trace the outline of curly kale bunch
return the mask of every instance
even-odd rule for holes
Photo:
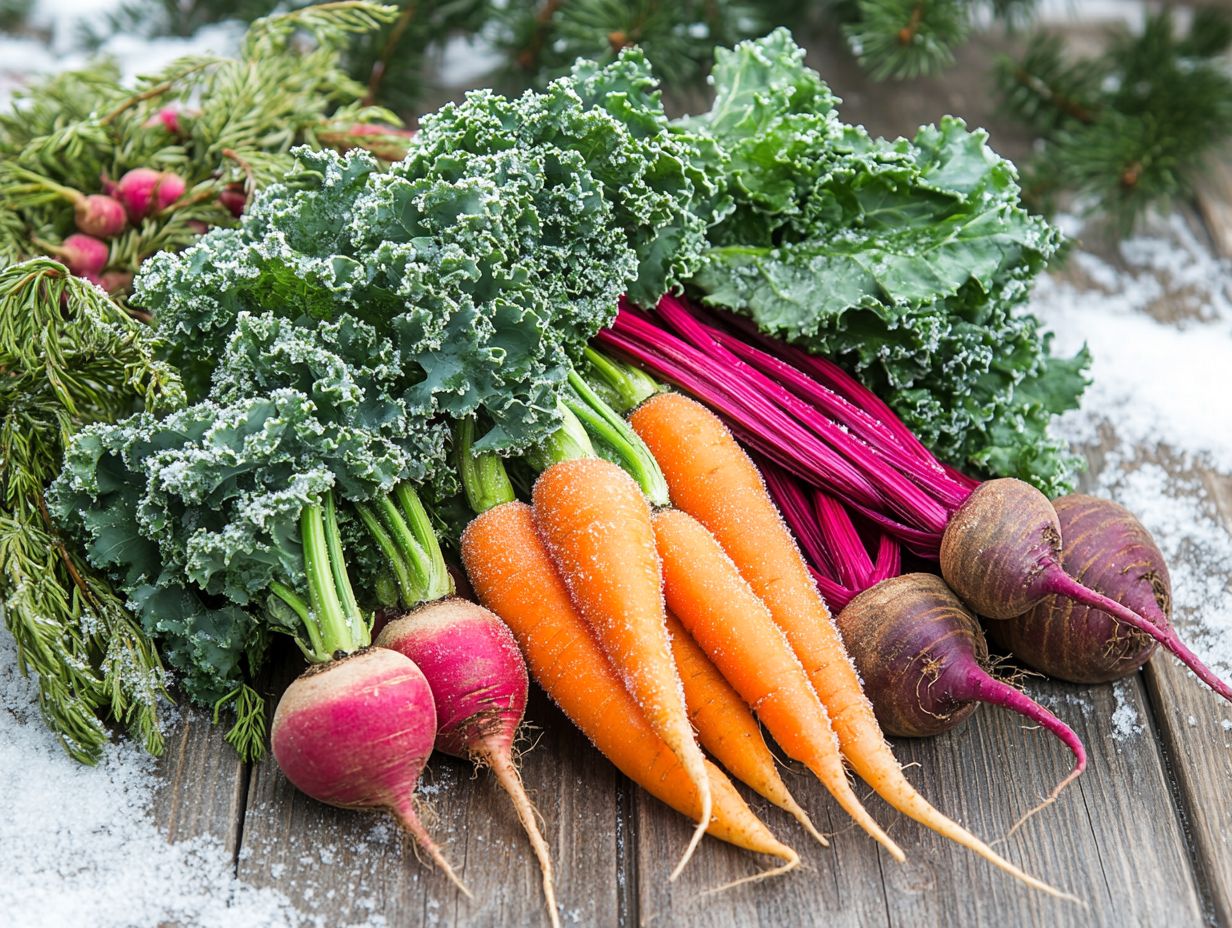
[[[394,344],[415,382],[406,397],[409,415],[424,421],[483,412],[491,427],[476,448],[519,452],[546,438],[559,424],[558,402],[569,364],[595,332],[610,321],[622,292],[649,301],[698,268],[707,219],[692,210],[696,200],[721,210],[715,181],[702,171],[703,151],[693,139],[670,131],[642,53],[629,50],[605,68],[581,62],[569,77],[514,100],[481,90],[425,119],[406,159],[383,172],[369,155],[300,151],[298,170],[260,195],[240,229],[215,231],[179,254],[158,255],[146,263],[137,285],[139,304],[153,311],[191,386],[202,396],[223,344],[243,312],[361,319]]]
[[[210,704],[238,693],[262,662],[270,631],[284,631],[308,640],[295,612],[312,602],[311,565],[305,564],[305,515],[319,517],[323,503],[336,497],[359,502],[389,494],[403,481],[426,481],[444,468],[446,426],[422,420],[412,412],[411,385],[397,350],[370,325],[348,316],[334,321],[241,313],[219,362],[210,398],[160,417],[144,412],[118,423],[89,425],[75,436],[48,500],[54,515],[80,538],[89,561],[114,577],[194,701]]]

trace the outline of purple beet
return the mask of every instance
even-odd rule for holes
[[[1232,688],[1222,681],[1181,642],[1170,624],[1159,624],[1116,599],[1094,589],[1067,573],[1064,565],[1062,525],[1056,509],[1042,493],[1027,484],[1009,477],[982,483],[953,515],[941,540],[940,555],[942,573],[950,587],[978,614],[992,620],[1016,620],[1048,598],[1062,599],[1106,613],[1129,629],[1135,629],[1161,643],[1220,696],[1232,701]],[[1083,550],[1097,550],[1097,559],[1115,560],[1116,553],[1130,543],[1131,534],[1125,523],[1114,520],[1095,538],[1083,540]],[[1108,589],[1115,596],[1119,584]],[[1157,603],[1151,614],[1159,612]]]
[[[1054,734],[1074,754],[1073,771],[1053,790],[1050,799],[1084,770],[1086,763],[1085,749],[1076,734],[1049,711],[1012,686],[988,674],[989,651],[978,621],[938,576],[914,572],[885,580],[855,596],[835,619],[883,730],[890,735],[921,738],[949,731],[966,719],[981,702],[997,705],[1019,713]]]
[[[1106,594],[1163,629],[1171,629],[1171,583],[1167,567],[1150,534],[1128,510],[1110,500],[1075,494],[1054,501],[1063,537],[1062,565],[1078,582]],[[1011,621],[990,623],[988,632],[993,641],[1031,667],[1056,678],[1078,683],[1103,683],[1127,677],[1143,665],[1158,648],[1154,638],[1114,618],[1105,611],[1049,595],[1028,612]]]

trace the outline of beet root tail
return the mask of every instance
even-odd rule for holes
[[[473,899],[473,895],[456,874],[420,821],[409,799],[403,803],[391,809],[400,826],[413,837],[417,845],[427,853],[436,867],[443,872],[468,899]]]
[[[1057,800],[1062,791],[1084,771],[1087,763],[1085,748],[1076,733],[1047,709],[1019,690],[1002,681],[996,679],[981,669],[968,677],[966,693],[969,698],[1011,710],[1025,717],[1051,733],[1061,741],[1073,754],[1074,764],[1071,770],[1052,790],[1044,800],[1022,815],[1006,834],[1006,838],[1012,835],[1031,817]]]
[[[1142,616],[1114,600],[1083,585],[1057,566],[1047,574],[1047,592],[1065,597],[1092,608],[1102,610],[1121,622],[1150,636],[1180,660],[1204,683],[1213,691],[1232,703],[1232,688],[1203,663],[1179,638],[1173,628],[1161,628]]]
[[[518,769],[512,760],[507,746],[489,744],[485,742],[477,753],[478,758],[489,766],[501,787],[508,795],[530,842],[541,869],[543,892],[552,928],[560,928],[560,924],[554,885],[554,871],[549,847],[541,831],[538,812],[526,793]]]

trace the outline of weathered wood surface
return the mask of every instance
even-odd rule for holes
[[[1166,655],[1114,689],[1030,680],[1027,688],[1073,726],[1091,753],[1088,772],[1057,801],[997,847],[1008,859],[1086,900],[1083,908],[1024,889],[973,855],[896,815],[874,796],[867,805],[903,846],[909,862],[896,865],[853,827],[807,773],[789,766],[783,776],[832,843],[828,850],[812,842],[790,818],[745,790],[753,809],[804,858],[801,870],[765,883],[702,894],[771,864],[708,839],[677,883],[665,879],[689,837],[690,825],[618,775],[540,694],[533,697],[528,717],[538,731],[523,758],[524,777],[543,815],[557,867],[562,919],[566,925],[737,928],[825,924],[827,928],[1036,925],[1051,927],[1232,924],[1232,734],[1222,723],[1232,712]],[[173,840],[213,834],[235,853],[238,877],[253,884],[278,886],[304,911],[330,927],[364,922],[377,913],[391,926],[515,926],[544,924],[537,869],[510,807],[489,776],[458,760],[435,757],[425,777],[429,825],[476,896],[470,903],[424,865],[389,822],[321,806],[294,792],[269,758],[249,769],[239,763],[204,716],[190,712],[168,745],[156,815]],[[895,750],[923,794],[978,835],[996,840],[1068,770],[1068,756],[1059,744],[1010,713],[984,707],[960,730],[929,741],[896,741]],[[959,66],[948,78],[888,88],[871,84],[839,56],[823,67],[846,102],[845,113],[879,133],[900,134],[952,110],[993,129],[994,145],[1013,157],[1024,153],[1023,137],[1000,122],[985,78],[990,46],[964,49]],[[1205,236],[1222,248],[1232,237],[1218,188],[1199,196]],[[1119,698],[1136,711],[1145,731],[1134,737],[1115,739],[1110,719]],[[1207,474],[1204,481],[1225,522],[1232,527],[1232,482]],[[1160,318],[1181,317],[1183,309],[1163,306]]]

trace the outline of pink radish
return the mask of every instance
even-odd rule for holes
[[[457,887],[470,896],[419,820],[413,805],[413,792],[436,736],[436,710],[426,678],[414,662],[401,654],[380,648],[368,648],[308,669],[287,688],[275,712],[271,732],[272,752],[285,775],[298,789],[321,802],[347,809],[383,809],[391,813]]]
[[[154,201],[154,193],[162,178],[162,173],[149,168],[136,168],[125,173],[115,185],[115,194],[123,204],[130,219],[135,222],[150,214]]]
[[[123,204],[130,219],[136,222],[155,212],[166,208],[183,194],[185,187],[184,180],[169,172],[161,172],[148,168],[136,168],[125,173],[115,185],[115,194]]]
[[[526,794],[511,749],[527,703],[528,677],[525,664],[511,632],[497,616],[480,606],[454,596],[432,602],[388,623],[375,641],[378,646],[400,652],[419,666],[431,687],[439,726],[434,743],[438,751],[489,766],[503,789],[508,793],[540,864],[544,893],[553,926],[559,926],[550,853],[539,827],[537,812]]]
[[[242,184],[230,184],[219,193],[218,198],[221,205],[230,211],[233,216],[238,218],[243,215],[247,202],[247,197]]]
[[[60,246],[44,245],[47,251],[63,259],[64,264],[74,275],[96,279],[109,260],[110,251],[106,243],[90,235],[76,233],[67,237]]]
[[[174,106],[165,106],[159,110],[144,123],[144,127],[149,128],[161,125],[168,133],[177,136],[181,134],[182,128],[179,118],[179,109]]]
[[[164,172],[155,192],[157,211],[165,209],[177,200],[184,194],[186,187],[185,181],[176,174],[169,172]]]
[[[93,194],[87,195],[76,189],[64,186],[20,169],[16,169],[21,176],[27,176],[32,184],[48,191],[71,203],[74,209],[75,223],[80,233],[101,238],[110,238],[122,232],[128,223],[123,205],[110,195],[110,189],[104,194]]]
[[[114,198],[101,194],[93,194],[74,201],[75,224],[82,233],[102,238],[112,237],[123,231],[127,224],[127,219],[123,206]]]
[[[133,280],[133,276],[131,272],[114,270],[105,272],[101,275],[97,282],[103,289],[112,294],[127,291]]]

